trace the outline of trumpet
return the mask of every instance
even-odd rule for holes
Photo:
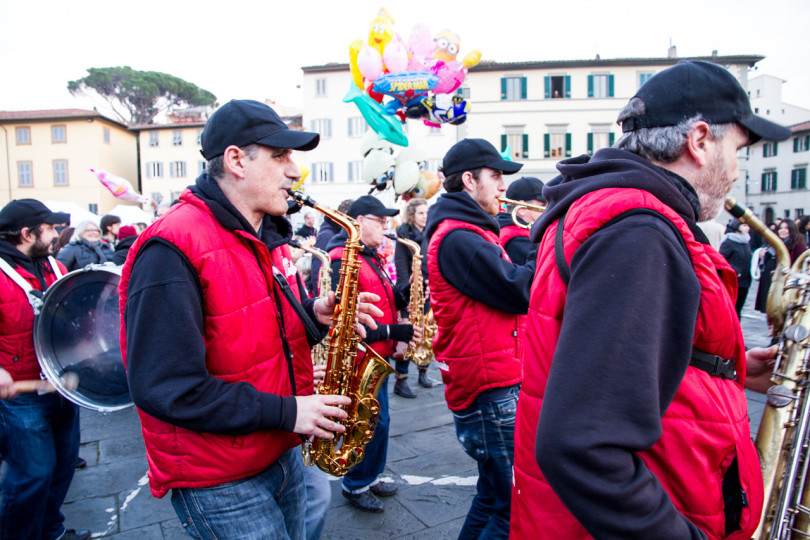
[[[514,206],[511,212],[511,216],[514,224],[519,227],[526,229],[530,229],[532,224],[525,224],[518,220],[517,212],[521,207],[541,213],[545,212],[546,206],[544,205],[536,205],[503,197],[498,197],[498,201],[505,204],[510,204]]]

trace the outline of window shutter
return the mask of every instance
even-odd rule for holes
[[[505,100],[506,99],[506,95],[507,81],[505,77],[501,77],[501,100]]]
[[[566,74],[564,81],[564,88],[565,98],[570,98],[571,96],[571,77],[567,75]]]
[[[773,145],[773,156],[777,156],[778,150],[778,142],[774,142]]]
[[[526,98],[527,100],[527,78],[525,77],[521,77],[521,99],[525,100]]]
[[[768,157],[767,150],[767,143],[763,145],[762,152],[763,157]]]
[[[587,78],[587,97],[592,98],[594,94],[594,79],[593,75],[588,75]]]
[[[529,143],[528,142],[528,134],[523,134],[522,137],[523,148],[522,151],[522,156],[523,158],[527,158],[529,157],[528,148]]]
[[[329,164],[329,180],[330,182],[334,182],[334,165],[331,161]]]
[[[593,154],[593,133],[588,133],[587,136],[587,150],[588,154]]]
[[[762,173],[761,182],[761,191],[764,192],[766,191],[766,183],[767,173]]]
[[[572,136],[571,133],[566,133],[565,136],[565,157],[571,157],[571,140]]]
[[[507,146],[507,136],[506,134],[502,134],[501,137],[501,152],[505,151]]]
[[[793,143],[793,153],[798,152],[798,148],[799,138],[794,138]]]
[[[609,134],[608,140],[610,148],[611,147],[614,145],[615,139],[615,133],[611,132]]]
[[[806,149],[810,148],[810,135],[809,135],[805,137],[805,149]]]
[[[549,158],[550,156],[550,134],[546,133],[545,135],[544,133],[544,158]]]
[[[544,79],[544,98],[548,100],[551,96],[551,85],[550,76],[545,76]]]
[[[777,191],[777,171],[773,171],[773,187],[772,191]]]
[[[615,75],[612,74],[608,75],[608,97],[614,97],[614,76]]]
[[[799,180],[799,186],[802,190],[806,188],[806,178],[807,168],[802,168],[804,169],[800,169]]]

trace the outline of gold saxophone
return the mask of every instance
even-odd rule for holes
[[[313,246],[309,246],[301,243],[295,240],[290,240],[289,245],[296,247],[305,251],[320,259],[322,264],[319,270],[318,281],[319,298],[325,298],[331,290],[331,274],[330,259],[327,252]],[[326,365],[329,339],[328,336],[319,343],[314,346],[311,351],[313,366]]]
[[[773,275],[766,308],[769,322],[773,327],[773,335],[780,335],[771,382],[775,384],[767,391],[767,398],[755,444],[760,458],[765,491],[763,511],[754,539],[808,538],[810,534],[810,495],[807,482],[808,458],[807,452],[810,434],[810,400],[808,394],[808,374],[810,370],[810,312],[810,277],[808,273],[809,251],[800,256],[790,269],[790,256],[784,243],[748,210],[738,206],[733,198],[727,198],[726,209],[764,238],[776,251],[777,266]]]
[[[359,238],[359,227],[355,220],[340,212],[323,207],[304,194],[289,190],[290,196],[300,204],[309,206],[331,218],[347,231],[348,236],[343,253],[336,303],[328,336],[327,367],[324,379],[317,387],[317,393],[325,395],[341,395],[351,398],[351,404],[345,407],[348,417],[344,420],[334,420],[345,427],[345,433],[335,433],[335,439],[312,437],[303,444],[302,449],[305,465],[316,465],[322,470],[334,476],[342,476],[363,460],[365,447],[373,437],[380,410],[379,404],[376,398],[387,376],[395,371],[372,348],[360,345],[360,338],[353,329],[357,320],[358,275],[361,264],[358,260],[358,254],[362,249]],[[356,363],[359,348],[367,353]]]
[[[513,205],[513,208],[511,212],[512,221],[517,226],[526,229],[530,229],[532,225],[531,223],[521,223],[517,216],[517,211],[522,207],[542,213],[546,210],[546,206],[535,205],[521,201],[511,199],[504,197],[498,197],[499,202]]]
[[[436,333],[437,325],[433,317],[432,310],[426,315],[424,311],[425,303],[424,288],[421,264],[422,259],[421,248],[417,242],[409,239],[394,237],[392,238],[408,247],[413,253],[411,277],[410,300],[408,307],[409,322],[413,327],[422,329],[422,338],[416,346],[408,346],[403,353],[403,360],[412,361],[419,367],[427,367],[435,357],[433,352],[432,343]]]

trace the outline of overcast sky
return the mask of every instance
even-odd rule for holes
[[[3,44],[0,56],[0,110],[92,108],[93,102],[69,95],[66,82],[86,76],[86,68],[128,65],[135,69],[159,71],[175,75],[214,93],[221,104],[232,98],[272,99],[278,103],[301,107],[301,66],[348,61],[348,46],[355,39],[367,40],[370,23],[382,5],[395,18],[395,28],[406,40],[414,23],[426,23],[433,34],[447,27],[461,37],[460,58],[471,50],[482,50],[483,59],[502,61],[571,59],[645,57],[665,57],[671,40],[681,57],[709,55],[716,49],[720,55],[765,55],[752,77],[762,73],[784,78],[783,100],[810,109],[810,3],[806,0],[685,0],[674,2],[610,0],[517,1],[513,0],[450,2],[412,0],[405,2],[310,0],[277,1],[141,0],[126,3],[114,0],[0,0],[0,38]]]

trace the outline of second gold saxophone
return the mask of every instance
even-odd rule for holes
[[[376,398],[388,375],[394,372],[387,362],[369,347],[364,347],[365,353],[361,360],[357,361],[360,339],[354,329],[357,320],[358,276],[360,265],[358,255],[362,248],[359,238],[359,228],[355,220],[340,212],[323,207],[304,194],[290,190],[290,196],[300,204],[309,206],[326,215],[347,231],[348,237],[344,248],[333,318],[328,333],[327,367],[323,382],[316,387],[319,394],[348,396],[352,403],[344,408],[349,417],[344,420],[332,419],[345,427],[345,433],[335,433],[335,439],[312,437],[303,444],[302,451],[305,465],[315,465],[332,476],[342,476],[363,460],[365,447],[372,439],[380,411],[379,403]]]

